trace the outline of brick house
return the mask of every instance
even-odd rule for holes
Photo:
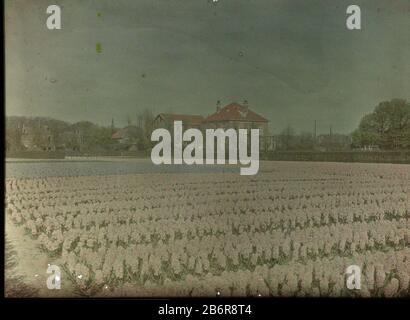
[[[204,117],[200,115],[191,115],[177,114],[173,114],[161,113],[155,117],[154,122],[154,128],[163,128],[167,129],[171,132],[173,132],[174,121],[182,121],[182,123],[184,130],[191,128],[201,129],[204,119]]]
[[[238,103],[234,102],[227,105],[221,108],[219,100],[217,106],[216,112],[210,115],[204,120],[202,124],[203,128],[221,128],[226,129],[230,128],[239,129],[260,129],[260,136],[268,136],[268,120],[262,116],[251,110],[248,105],[246,100],[242,105]]]
[[[268,135],[268,120],[250,109],[246,101],[242,105],[235,102],[229,104],[221,108],[220,102],[218,100],[216,112],[206,117],[199,115],[171,114],[162,113],[156,116],[154,120],[154,128],[164,128],[169,130],[172,132],[174,121],[182,121],[184,130],[191,128],[196,128],[201,130],[222,128],[227,129],[231,128],[238,129],[260,129],[260,136],[264,136]]]

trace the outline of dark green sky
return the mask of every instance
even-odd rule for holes
[[[102,124],[109,125],[113,116],[118,126],[124,124],[128,115],[134,116],[145,108],[152,108],[156,112],[170,112],[208,115],[213,112],[218,98],[224,104],[247,99],[252,109],[268,118],[273,132],[279,132],[288,124],[299,130],[312,131],[314,119],[318,121],[319,132],[327,132],[330,123],[335,132],[349,132],[355,128],[363,114],[371,111],[378,102],[396,97],[410,99],[410,0],[220,0],[214,5],[211,0],[35,0],[6,0],[6,115],[48,116],[69,121],[89,120]],[[362,10],[362,31],[348,31],[345,26],[346,9],[349,4],[359,4]],[[52,3],[62,7],[62,30],[51,31],[46,28],[46,7]],[[96,43],[101,43],[101,53],[96,52]]]

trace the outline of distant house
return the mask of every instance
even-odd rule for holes
[[[33,128],[24,124],[23,124],[22,128],[21,137],[21,143],[23,147],[27,150],[34,150],[38,149],[38,148],[35,141],[35,136]]]
[[[143,130],[141,128],[131,125],[120,129],[112,134],[111,139],[123,144],[130,144],[135,143],[137,142],[139,138],[141,138],[143,134]]]
[[[226,129],[230,128],[239,129],[260,129],[260,135],[264,136],[268,135],[268,120],[262,116],[251,110],[248,105],[246,100],[242,105],[238,103],[234,102],[229,104],[222,108],[221,109],[220,104],[218,100],[216,112],[207,117],[203,122],[203,127],[208,128],[222,128]]]
[[[260,129],[260,135],[263,136],[268,134],[268,120],[250,109],[246,101],[241,105],[235,102],[229,104],[222,108],[218,100],[216,112],[206,117],[199,115],[173,114],[162,113],[157,115],[154,120],[154,128],[166,128],[172,132],[174,121],[182,121],[184,130],[191,128],[196,128],[201,130],[221,128],[226,129],[232,128],[237,129]]]
[[[351,137],[349,135],[339,134],[335,133],[337,134],[322,134],[317,136],[316,141],[318,147],[322,150],[338,150],[349,149],[351,145],[352,141]]]
[[[367,145],[363,146],[359,149],[362,151],[379,151],[381,150],[379,146],[377,145]]]
[[[47,125],[42,125],[40,121],[38,121],[33,125],[29,125],[23,124],[21,132],[21,143],[25,150],[30,151],[55,151],[56,148],[54,142],[54,136],[50,129]]]
[[[154,128],[163,128],[167,129],[172,132],[174,121],[181,121],[184,129],[194,128],[201,129],[202,124],[204,120],[204,117],[200,115],[195,115],[175,114],[161,113],[155,117],[154,122]]]

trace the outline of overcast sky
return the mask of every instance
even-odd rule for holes
[[[289,124],[299,131],[312,131],[314,120],[318,121],[319,132],[327,132],[330,124],[335,132],[349,133],[356,127],[362,115],[371,111],[378,102],[396,97],[410,100],[410,0],[333,0],[220,0],[215,3],[211,0],[6,0],[6,115],[47,116],[72,122],[86,120],[109,126],[113,117],[118,126],[125,124],[128,115],[133,117],[147,107],[156,113],[169,112],[207,115],[215,111],[217,100],[221,100],[223,105],[248,99],[250,108],[268,118],[273,132],[279,132]],[[362,31],[350,31],[346,29],[346,7],[352,3],[360,5],[362,12]],[[51,31],[46,28],[46,7],[51,4],[60,5],[62,10],[62,29]],[[102,53],[96,51],[96,43],[101,43]]]

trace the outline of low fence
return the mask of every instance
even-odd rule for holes
[[[106,151],[104,152],[92,152],[88,153],[84,152],[85,153],[73,152],[66,152],[66,158],[85,157],[124,157],[141,158],[145,158],[149,156],[149,155],[148,151]]]
[[[64,159],[65,157],[65,153],[56,151],[57,152],[49,151],[16,151],[12,152],[6,152],[6,158],[29,159]]]
[[[78,152],[48,151],[17,151],[13,152],[6,152],[6,158],[29,159],[49,159],[82,158],[87,158],[110,157],[121,157],[144,158],[149,157],[149,153],[146,151],[118,151],[96,152],[92,152],[88,153],[84,152]]]
[[[260,160],[287,161],[313,161],[336,162],[352,162],[375,163],[385,163],[410,164],[410,151],[350,151],[326,152],[304,151],[269,151],[260,153]],[[19,151],[17,152],[6,152],[6,158],[37,159],[61,159],[82,157],[80,158],[114,157],[146,158],[150,156],[150,151],[118,151],[91,153],[57,152],[33,151]]]
[[[328,152],[312,152],[304,151],[306,152],[288,151],[273,151],[269,152],[261,153],[261,159],[265,160],[284,161],[314,161],[337,162],[352,162],[375,163],[387,163],[410,164],[410,151],[350,151]]]

